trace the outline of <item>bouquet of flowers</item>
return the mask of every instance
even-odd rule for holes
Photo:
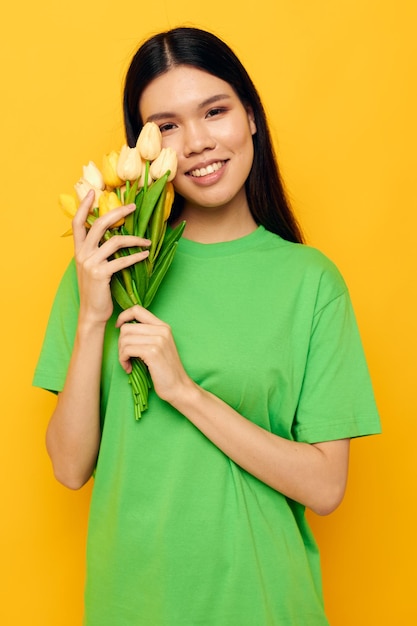
[[[88,217],[86,227],[90,227],[98,217],[119,206],[135,203],[136,209],[124,219],[115,223],[104,234],[103,241],[117,234],[145,237],[151,240],[148,258],[113,275],[110,285],[113,299],[124,310],[136,304],[148,308],[173,260],[177,245],[185,226],[185,222],[180,223],[175,229],[167,229],[167,224],[174,198],[174,190],[171,180],[175,177],[177,166],[177,155],[171,148],[162,148],[162,137],[158,126],[150,121],[143,127],[134,149],[124,145],[119,152],[113,151],[104,156],[101,170],[91,161],[83,169],[83,177],[74,185],[76,195],[60,194],[59,199],[63,211],[72,219],[80,203],[92,188],[95,193],[94,206]],[[140,418],[148,405],[148,394],[152,384],[149,372],[144,362],[138,358],[133,358],[129,381],[132,387],[136,419]],[[127,255],[139,250],[129,248],[118,251],[117,255]]]

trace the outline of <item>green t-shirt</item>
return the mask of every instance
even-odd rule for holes
[[[262,483],[231,461],[183,416],[151,392],[148,411],[135,422],[130,384],[118,361],[116,320],[117,310],[107,325],[103,363],[101,404],[103,429],[89,519],[85,605],[85,626],[324,626],[327,622],[323,607],[318,549],[304,516],[304,507]],[[260,227],[249,235],[235,241],[203,245],[182,238],[173,264],[154,301],[152,311],[170,325],[185,369],[198,384],[217,395],[248,419],[285,438],[312,443],[380,432],[380,426],[364,356],[346,285],[334,265],[316,249],[287,242]],[[72,262],[59,288],[33,383],[56,392],[63,387],[77,323],[78,294],[75,268]]]

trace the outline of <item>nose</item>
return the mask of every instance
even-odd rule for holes
[[[216,146],[216,142],[209,129],[203,121],[189,121],[184,128],[184,153],[186,157],[196,154],[200,154],[206,150],[211,150]]]

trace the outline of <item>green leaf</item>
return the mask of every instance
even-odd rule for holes
[[[148,232],[149,230],[149,239],[152,241],[149,252],[149,259],[151,263],[153,263],[160,247],[161,236],[163,236],[164,217],[165,209],[166,189],[166,185],[165,185],[160,195],[156,206],[150,218]]]
[[[172,245],[178,242],[182,235],[186,224],[183,220],[175,229],[167,231],[164,237],[164,240],[159,253],[154,267],[154,271],[157,269],[159,264],[163,263],[165,255],[170,251]]]
[[[123,311],[127,309],[134,305],[134,303],[123,286],[120,280],[115,273],[112,277],[110,285],[112,295],[114,299]]]
[[[155,267],[152,275],[149,281],[148,289],[145,296],[144,303],[144,307],[148,308],[156,294],[158,289],[170,266],[173,260],[176,250],[178,243],[175,241],[165,255],[163,261],[159,263]]]
[[[134,264],[132,268],[131,268],[134,276],[135,286],[141,302],[143,302],[148,287],[148,283],[149,279],[147,265],[147,260],[143,260],[145,261],[140,261]]]
[[[157,180],[144,192],[141,206],[138,217],[138,221],[135,230],[135,235],[139,237],[144,237],[149,220],[167,181],[168,176],[166,173],[164,176]]]

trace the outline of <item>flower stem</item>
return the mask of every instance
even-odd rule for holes
[[[143,189],[144,189],[144,193],[146,193],[148,186],[148,178],[149,174],[150,162],[149,160],[146,160],[145,165],[145,173]]]

